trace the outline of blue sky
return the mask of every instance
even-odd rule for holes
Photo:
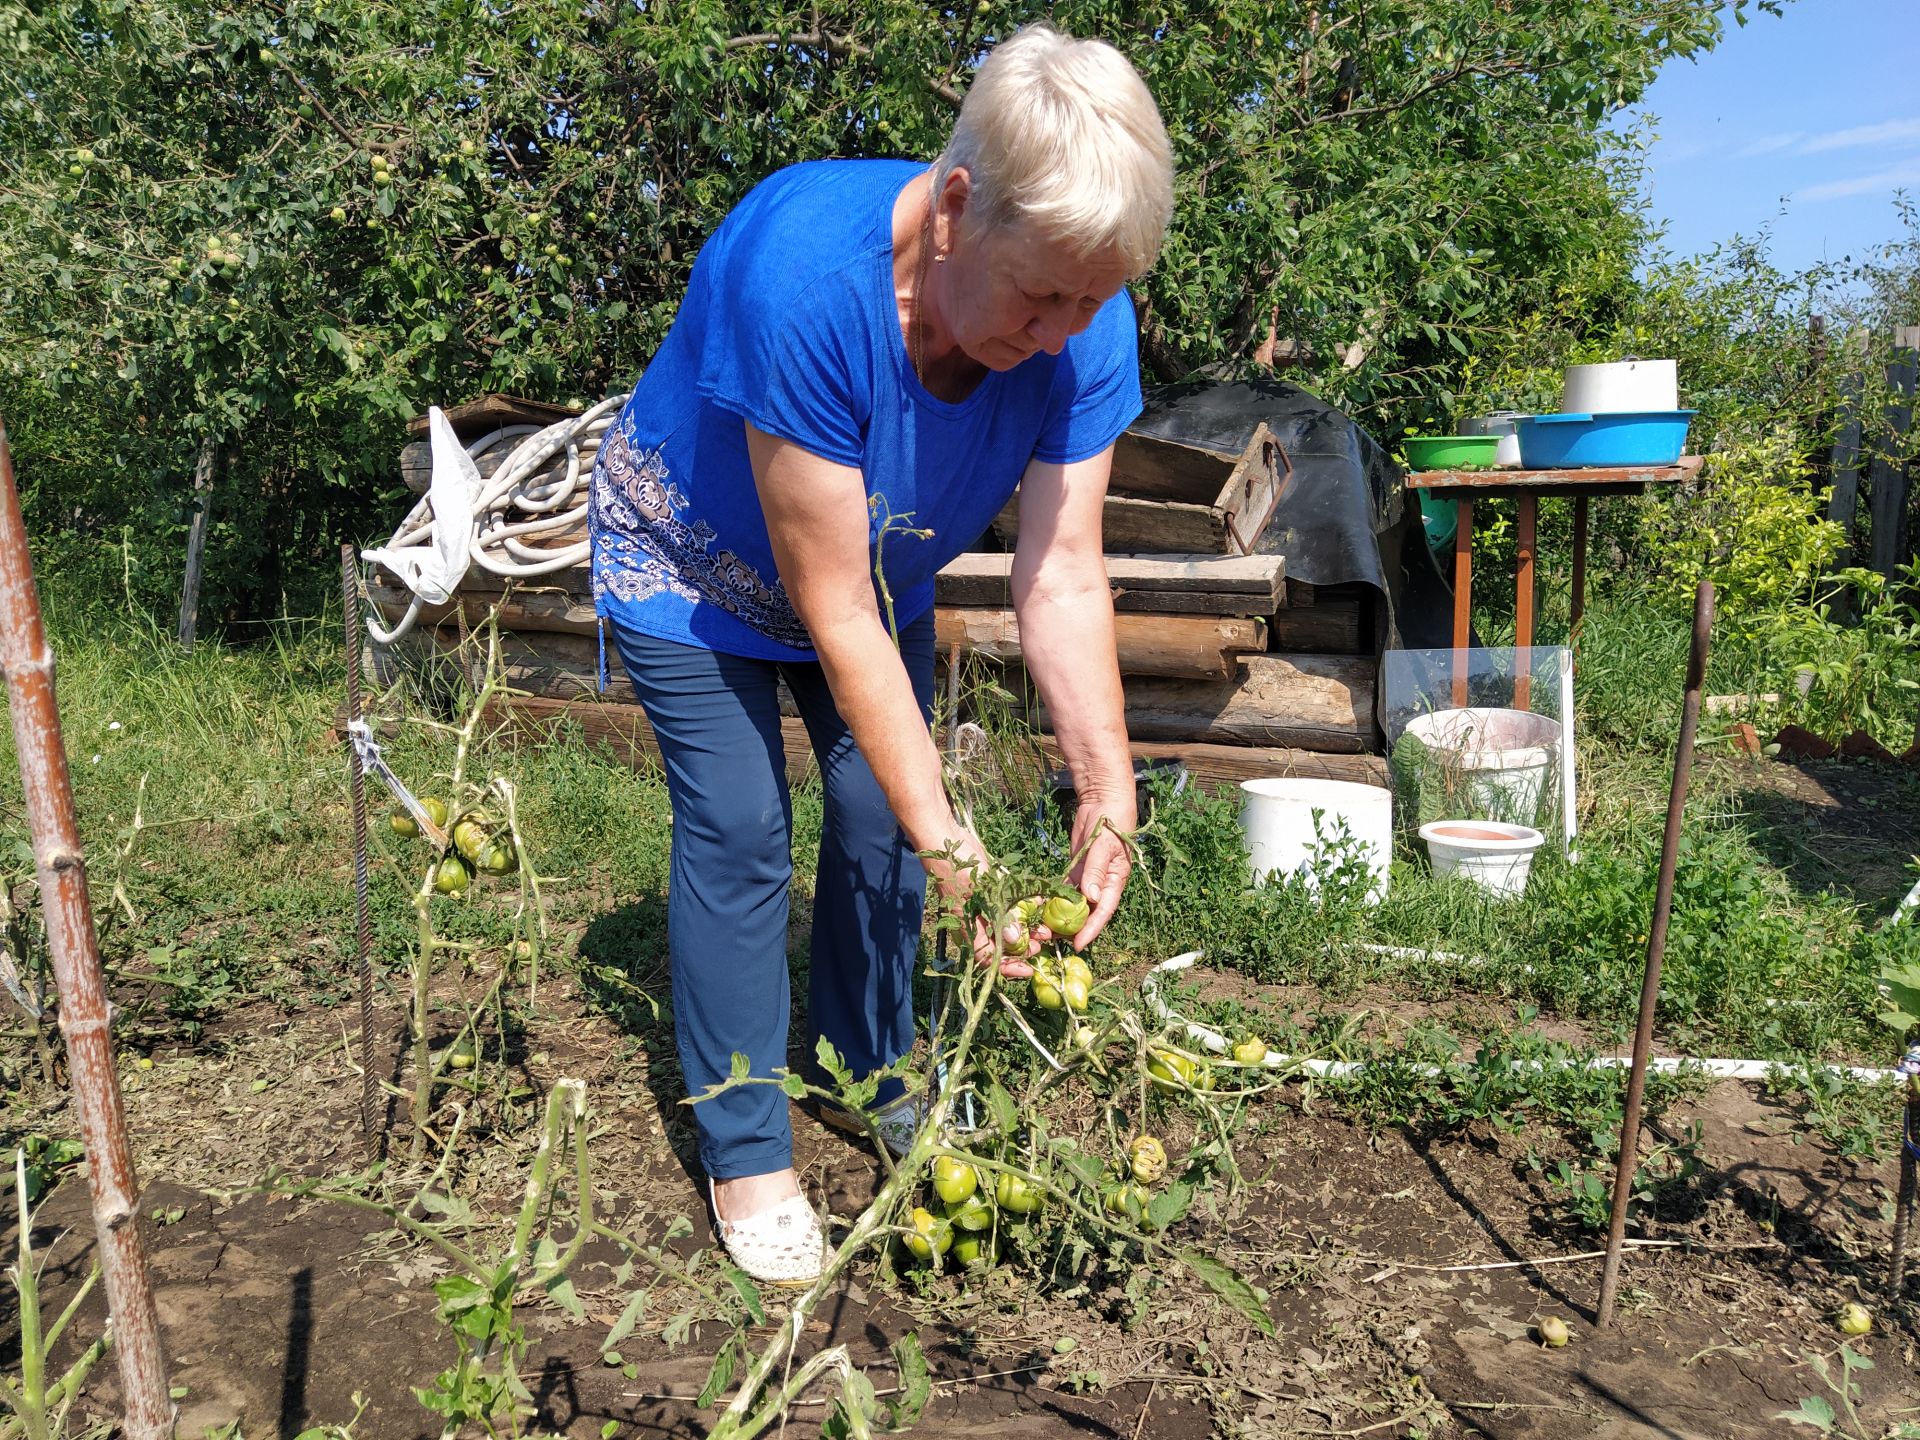
[[[1666,223],[1668,247],[1680,254],[1697,253],[1724,239],[1772,225],[1774,263],[1789,271],[1854,254],[1900,233],[1892,197],[1898,188],[1920,202],[1920,0],[1795,0],[1780,18],[1756,13],[1744,29],[1731,24],[1721,45],[1695,62],[1672,61],[1623,124],[1641,115],[1654,117],[1657,136],[1647,157],[1651,214]]]

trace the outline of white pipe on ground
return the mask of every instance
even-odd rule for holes
[[[1205,952],[1191,951],[1154,965],[1141,987],[1149,1009],[1161,1022],[1180,1027],[1193,1042],[1212,1053],[1223,1054],[1231,1048],[1228,1038],[1212,1028],[1177,1017],[1159,996],[1157,976],[1190,968]],[[1649,1066],[1654,1073],[1702,1073],[1715,1079],[1761,1081],[1780,1068],[1780,1062],[1756,1059],[1703,1057],[1654,1057]],[[1362,1073],[1379,1061],[1338,1061],[1269,1053],[1263,1065],[1322,1078],[1343,1078]],[[1608,1070],[1629,1068],[1631,1056],[1593,1056],[1573,1058],[1563,1062],[1515,1061],[1512,1067],[1517,1070],[1575,1069]],[[1854,1066],[1824,1067],[1861,1083],[1877,1084],[1905,1079],[1897,1069]],[[1442,1066],[1425,1066],[1418,1072],[1431,1077],[1445,1073]],[[1413,950],[1404,953],[1439,958],[1446,953]],[[1405,947],[1363,946],[1390,953]],[[1449,959],[1464,960],[1468,957],[1445,956]]]

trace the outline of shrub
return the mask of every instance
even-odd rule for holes
[[[1709,577],[1716,587],[1719,625],[1730,630],[1750,629],[1766,612],[1811,600],[1816,583],[1845,542],[1842,527],[1824,518],[1820,498],[1807,482],[1809,473],[1789,427],[1776,426],[1752,437],[1732,440],[1706,457],[1698,488],[1642,511],[1642,543],[1655,596],[1688,606],[1700,580]]]

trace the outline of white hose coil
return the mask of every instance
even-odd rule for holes
[[[585,540],[557,549],[527,542],[578,528],[587,518],[591,467],[588,455],[614,423],[629,395],[623,393],[606,398],[582,414],[542,427],[527,424],[507,425],[464,445],[467,456],[476,458],[506,441],[520,439],[493,475],[481,481],[466,519],[472,528],[469,566],[506,579],[529,579],[577,566],[590,558],[590,544]],[[363,552],[363,558],[377,563],[400,551],[431,551],[439,522],[428,495],[420,497],[384,547]],[[417,588],[406,612],[390,630],[368,614],[368,632],[379,645],[392,645],[416,624],[424,602]],[[565,468],[557,474],[540,478],[540,471],[564,451]]]

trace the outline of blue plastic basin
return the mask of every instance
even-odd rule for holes
[[[1589,467],[1664,466],[1674,464],[1682,453],[1694,410],[1656,412],[1566,413],[1522,417],[1516,422],[1523,469],[1548,469]]]

